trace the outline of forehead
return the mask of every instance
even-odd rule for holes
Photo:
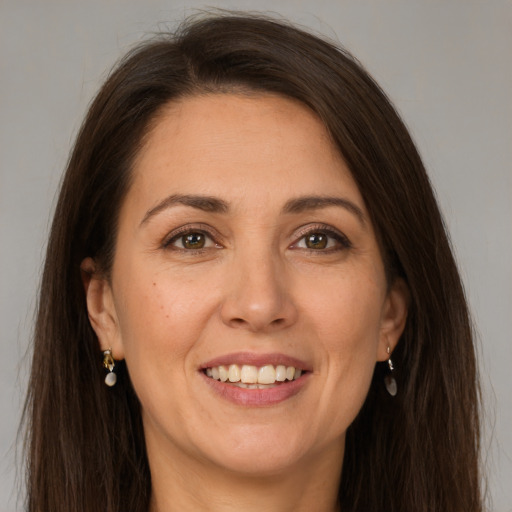
[[[134,164],[133,188],[142,202],[150,203],[160,196],[172,193],[199,193],[224,197],[231,200],[256,198],[261,201],[305,194],[349,194],[363,206],[359,192],[347,166],[332,142],[324,125],[314,113],[297,101],[270,94],[211,94],[190,97],[169,104],[160,113],[149,132]]]

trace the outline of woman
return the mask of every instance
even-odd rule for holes
[[[480,511],[478,391],[471,327],[463,291],[432,189],[411,138],[385,95],[355,60],[343,50],[291,26],[264,18],[230,15],[189,22],[174,36],[163,36],[129,53],[110,76],[91,106],[71,156],[55,214],[41,289],[31,382],[26,411],[28,422],[28,510],[33,511],[313,510],[320,511]]]

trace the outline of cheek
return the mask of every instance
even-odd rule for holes
[[[213,296],[198,295],[198,285],[184,280],[174,280],[167,277],[164,272],[143,278],[135,274],[124,294],[123,303],[119,317],[120,331],[125,354],[126,365],[135,391],[142,406],[145,429],[162,434],[166,437],[172,431],[174,438],[183,438],[182,425],[189,425],[186,419],[190,414],[190,404],[194,399],[189,385],[196,370],[192,363],[194,354],[202,342],[202,333],[206,330],[212,311],[216,310],[212,304]],[[176,417],[182,420],[176,422]],[[174,390],[180,390],[177,394]]]
[[[210,294],[198,293],[198,283],[188,279],[171,279],[166,272],[151,273],[133,272],[133,277],[120,291],[121,302],[117,307],[121,341],[124,349],[126,362],[134,383],[146,380],[145,374],[162,374],[167,379],[175,379],[184,372],[176,372],[177,367],[185,368],[187,355],[200,341],[201,335],[215,308],[213,304],[215,298]]]
[[[320,337],[325,343],[330,353],[346,356],[341,359],[360,353],[365,354],[375,351],[380,332],[383,297],[382,288],[373,279],[353,279],[349,274],[346,278],[333,281],[322,290],[304,295],[309,295],[305,301],[304,314],[311,318]]]
[[[331,418],[330,425],[332,435],[345,430],[355,418],[365,400],[371,381],[377,357],[380,328],[382,297],[382,289],[371,280],[361,282],[357,280],[345,279],[337,282],[335,286],[329,287],[326,292],[311,299],[309,309],[312,314],[310,318],[319,343],[323,348],[323,360],[320,368],[326,369],[320,408]]]
[[[353,300],[348,302],[340,301],[337,311],[330,309],[329,313],[323,315],[324,320],[318,330],[320,339],[324,346],[329,368],[329,375],[332,380],[332,387],[343,388],[343,393],[356,393],[362,389],[365,395],[377,358],[379,335],[379,311],[377,307],[371,308],[368,303],[360,303]]]

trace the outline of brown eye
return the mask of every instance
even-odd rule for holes
[[[305,244],[307,248],[320,250],[326,248],[328,244],[328,236],[323,233],[311,233],[305,237]]]
[[[175,230],[166,241],[163,242],[163,248],[165,249],[181,251],[184,255],[185,253],[194,254],[201,254],[202,250],[217,249],[221,249],[222,245],[216,242],[216,235],[212,234],[207,226],[204,230],[200,227],[192,226],[184,226]]]
[[[181,237],[181,244],[183,248],[188,249],[201,249],[205,246],[206,238],[204,234],[198,232],[196,233],[190,233],[185,235]]]
[[[341,232],[327,225],[320,225],[306,226],[302,231],[297,234],[298,240],[290,247],[294,249],[299,249],[321,253],[333,253],[347,249],[352,247],[350,240]]]

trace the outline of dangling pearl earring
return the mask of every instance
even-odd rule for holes
[[[110,387],[114,386],[117,381],[117,376],[115,372],[114,374],[115,361],[112,355],[112,350],[108,349],[103,352],[103,367],[110,371],[105,378],[105,384]]]
[[[393,376],[394,367],[392,361],[390,357],[388,357],[388,365],[390,373],[384,377],[384,381],[387,392],[392,396],[396,396],[397,392],[397,384],[396,380]],[[390,348],[388,345],[387,352],[388,356],[390,356]]]

